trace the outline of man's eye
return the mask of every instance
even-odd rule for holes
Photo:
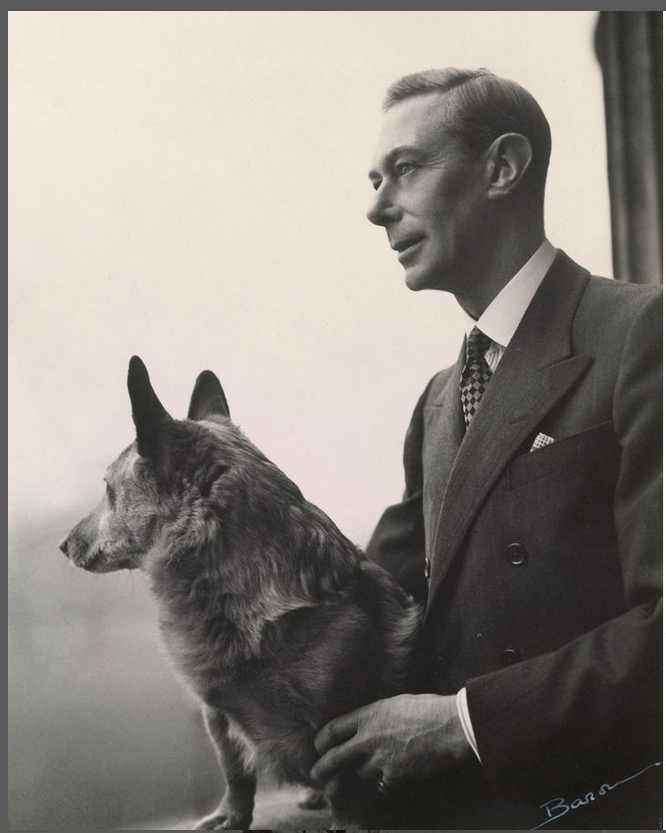
[[[409,173],[414,169],[414,164],[406,162],[401,162],[396,165],[395,170],[398,176],[403,176]]]

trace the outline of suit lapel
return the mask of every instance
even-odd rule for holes
[[[427,486],[424,490],[424,514],[427,551],[431,553],[441,504],[441,497],[444,493],[465,433],[460,397],[459,382],[465,358],[464,342],[460,354],[448,377],[446,384],[432,402],[427,405],[424,412],[425,428],[425,436],[423,453],[424,467],[424,474]]]
[[[429,609],[475,515],[495,482],[521,443],[586,370],[591,360],[585,356],[571,356],[571,327],[574,314],[590,276],[560,252],[541,285],[507,348],[457,453],[453,456],[447,486],[436,494],[443,495],[432,533],[432,555],[433,563],[428,604]],[[458,397],[458,380],[451,378],[443,394]],[[455,436],[455,422],[451,421],[452,429]]]

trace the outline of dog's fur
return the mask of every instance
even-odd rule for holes
[[[305,500],[298,488],[231,423],[224,393],[216,377],[207,370],[198,377],[186,421],[173,420],[158,401],[142,361],[135,356],[130,363],[128,383],[137,438],[106,471],[107,493],[97,508],[74,528],[61,547],[76,565],[95,572],[140,568],[147,572],[160,607],[161,630],[169,653],[180,674],[202,701],[206,724],[217,751],[227,786],[221,805],[197,826],[204,829],[250,828],[255,786],[253,755],[272,762],[282,779],[310,785],[309,771],[317,758],[313,743],[317,731],[331,718],[403,690],[421,610],[383,570],[366,559],[319,509]],[[373,791],[349,774],[331,798],[336,822],[372,827]]]

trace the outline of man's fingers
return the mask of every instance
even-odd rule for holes
[[[356,710],[347,714],[334,719],[325,725],[319,732],[315,738],[314,743],[317,754],[322,755],[330,749],[352,738],[356,733],[358,725],[358,718],[360,710]]]
[[[331,748],[319,759],[312,769],[310,774],[313,779],[320,783],[326,783],[339,769],[350,767],[352,763],[366,752],[365,745],[353,740]]]

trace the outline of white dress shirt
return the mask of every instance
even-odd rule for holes
[[[494,373],[527,308],[555,258],[556,250],[546,238],[542,244],[519,271],[502,289],[489,305],[477,321],[466,315],[468,322],[466,329],[467,337],[475,326],[492,340],[485,355],[490,370]],[[458,715],[466,737],[480,762],[481,761],[468,708],[466,688],[462,688],[458,693],[456,700]]]
[[[556,256],[556,248],[545,238],[542,244],[519,271],[502,289],[489,305],[477,321],[465,314],[467,321],[466,336],[475,326],[492,340],[485,357],[492,373],[494,372],[505,350],[518,327],[527,308]]]

